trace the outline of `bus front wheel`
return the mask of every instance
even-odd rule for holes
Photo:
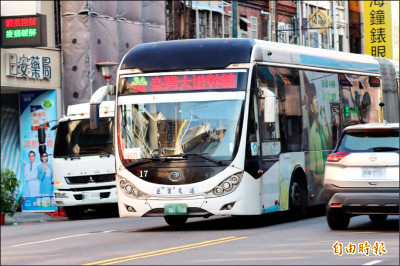
[[[172,225],[184,225],[186,222],[188,218],[188,216],[182,215],[176,215],[172,216],[164,216],[164,218],[167,224]]]

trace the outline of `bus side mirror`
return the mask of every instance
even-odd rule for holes
[[[275,94],[266,88],[262,87],[260,89],[260,98],[264,98],[264,123],[275,123],[275,119],[276,115],[275,113],[276,107],[276,98]]]
[[[107,94],[111,95],[115,94],[115,86],[113,85],[105,85],[96,90],[93,94],[90,99],[90,129],[98,129],[99,127],[99,107],[104,98]]]
[[[90,107],[90,129],[99,129],[99,105],[101,104],[92,104],[91,102]]]
[[[38,135],[39,147],[38,146],[39,154],[41,155],[46,152],[46,144],[45,146],[46,136],[45,129],[44,125],[39,125],[38,131]]]
[[[39,144],[44,144],[45,142],[45,137],[46,139],[45,133],[45,129],[43,125],[39,125],[38,132],[38,138]]]

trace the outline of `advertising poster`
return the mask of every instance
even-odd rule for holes
[[[51,131],[46,125],[46,153],[41,157],[39,153],[38,129],[39,125],[49,121],[50,128],[54,124],[56,120],[56,94],[55,90],[48,90],[46,91],[32,91],[20,92],[20,124],[21,166],[22,166],[20,179],[22,184],[21,197],[23,198],[22,211],[35,212],[46,212],[53,211],[58,209],[53,198],[53,181],[52,158],[55,135],[55,131]]]
[[[315,202],[323,202],[323,181],[326,158],[333,148],[333,135],[332,131],[337,131],[340,113],[337,112],[337,104],[340,100],[339,92],[338,75],[313,71],[304,71],[304,93],[302,97],[305,103],[305,107],[302,114],[308,116],[309,120],[307,126],[309,151],[307,160],[309,165],[307,167],[310,178],[313,182],[309,186],[316,195]]]

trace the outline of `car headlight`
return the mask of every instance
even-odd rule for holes
[[[241,180],[244,172],[240,172],[231,176],[219,184],[213,189],[212,190],[205,193],[208,197],[213,197],[222,196],[232,192],[233,191],[237,188],[240,183]]]

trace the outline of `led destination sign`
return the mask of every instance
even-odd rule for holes
[[[7,48],[18,47],[30,47],[45,46],[47,45],[46,22],[46,15],[37,14],[39,15],[23,16],[1,17],[1,47]]]
[[[177,91],[211,90],[220,89],[237,89],[238,79],[239,72],[215,73],[200,74],[178,75],[152,76],[142,76],[126,77],[126,85],[128,87],[123,90],[128,93],[145,92],[154,92]]]

